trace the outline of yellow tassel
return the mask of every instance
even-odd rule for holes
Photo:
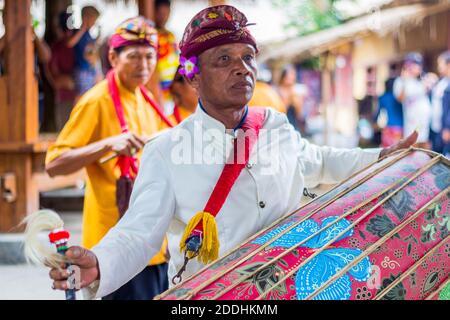
[[[218,258],[219,250],[220,245],[218,237],[217,225],[214,216],[207,212],[199,212],[190,220],[185,230],[180,242],[180,251],[183,252],[186,248],[186,241],[200,221],[202,221],[203,230],[202,239],[202,243],[198,257],[199,261],[205,264],[212,262]],[[187,252],[187,257],[192,258],[195,253],[193,252]]]

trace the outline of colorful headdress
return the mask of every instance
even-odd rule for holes
[[[153,22],[143,17],[139,16],[134,18],[129,19],[120,24],[112,36],[110,40],[110,44],[111,48],[116,49],[122,47],[134,45],[145,45],[153,47],[157,50],[158,44],[158,38],[157,31],[154,26]]]
[[[190,22],[186,28],[180,46],[181,55],[180,58],[180,64],[185,69],[184,74],[190,78],[198,71],[191,65],[196,63],[196,58],[203,52],[214,47],[226,44],[235,43],[246,43],[252,45],[257,51],[257,45],[255,40],[247,28],[249,25],[247,19],[244,14],[234,7],[226,5],[222,5],[207,8],[199,12]]]

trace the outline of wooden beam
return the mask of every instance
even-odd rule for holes
[[[154,21],[155,17],[155,5],[154,0],[139,0],[138,3],[139,15],[141,15],[153,21]]]
[[[4,147],[0,154],[0,208],[0,232],[18,231],[14,227],[28,214],[38,209],[38,192],[33,172],[35,153],[35,147],[29,147],[38,141],[38,94],[37,81],[35,75],[33,36],[31,26],[31,0],[5,0],[4,22],[5,26],[5,77],[0,80],[0,101],[5,102],[0,104],[0,144]],[[19,147],[15,150],[8,150],[9,147],[14,145]],[[12,191],[16,195],[13,197],[9,196]],[[13,190],[9,190],[9,186],[13,186]]]
[[[34,48],[32,35],[30,10],[31,0],[23,0],[19,1],[11,0],[6,0],[4,18],[5,25],[6,77],[7,105],[0,105],[0,112],[2,119],[6,120],[5,127],[0,134],[0,142],[36,142],[38,137],[38,96],[34,65]]]
[[[447,14],[447,22],[448,26],[447,31],[448,36],[447,49],[450,50],[450,11],[448,11]]]

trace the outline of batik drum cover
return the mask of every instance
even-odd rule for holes
[[[259,299],[290,300],[316,299],[321,300],[360,300],[381,299],[396,300],[449,299],[450,247],[450,162],[443,156],[426,151],[412,148],[396,154],[372,165],[351,177],[328,192],[254,236],[230,253],[206,267],[198,273],[161,295],[158,299],[187,299],[254,300]]]

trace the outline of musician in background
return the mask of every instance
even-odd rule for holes
[[[169,89],[174,102],[174,112],[170,118],[172,122],[178,124],[194,113],[197,107],[198,103],[198,97],[197,93],[193,87],[186,81],[183,75],[181,75],[179,71],[180,69],[179,67],[170,85]]]
[[[155,0],[155,23],[158,33],[158,54],[157,65],[155,75],[159,83],[158,93],[153,94],[158,95],[158,100],[165,110],[172,110],[174,102],[170,94],[170,85],[176,73],[179,62],[179,53],[177,41],[175,36],[166,26],[171,14],[171,0]]]
[[[69,120],[61,132],[55,144],[47,151],[46,168],[50,176],[68,175],[85,167],[87,171],[87,183],[83,214],[83,226],[82,243],[84,248],[93,248],[117,222],[120,217],[117,194],[124,196],[127,190],[119,190],[118,178],[132,178],[136,174],[133,169],[141,155],[141,150],[149,137],[160,129],[160,121],[157,114],[145,100],[139,87],[147,83],[155,68],[157,53],[157,37],[156,30],[151,23],[143,18],[129,19],[119,26],[110,43],[109,59],[113,68],[107,79],[99,83],[86,93],[74,108]],[[129,279],[107,295],[104,299],[113,300],[134,299],[139,300],[149,299],[165,290],[168,285],[167,277],[166,246],[161,246],[149,256],[150,266],[144,266]],[[104,163],[100,161],[112,153],[120,154],[120,162],[116,159]],[[118,97],[119,105],[112,98],[114,94]],[[123,119],[119,119],[118,108],[122,113]],[[129,132],[124,132],[124,125]],[[124,257],[124,263],[129,259]]]
[[[121,286],[144,268],[149,258],[157,252],[167,231],[171,255],[168,277],[174,282],[198,272],[205,264],[222,256],[276,220],[298,208],[304,187],[313,187],[321,183],[337,183],[382,157],[413,144],[417,138],[417,133],[386,149],[338,149],[312,145],[290,126],[286,115],[269,108],[247,108],[255,86],[257,67],[256,60],[257,46],[255,40],[248,30],[246,17],[234,7],[225,5],[207,8],[198,13],[187,26],[180,45],[181,53],[182,73],[198,94],[200,102],[195,113],[175,128],[167,131],[146,145],[143,153],[142,164],[133,192],[128,212],[97,246],[90,251],[79,247],[71,247],[66,253],[73,264],[81,268],[81,283],[87,298],[103,297]],[[50,275],[57,289],[67,289],[67,272],[53,269]],[[245,145],[254,152],[240,152]],[[200,259],[190,259],[193,253],[198,253]],[[242,141],[243,131],[251,133]]]

